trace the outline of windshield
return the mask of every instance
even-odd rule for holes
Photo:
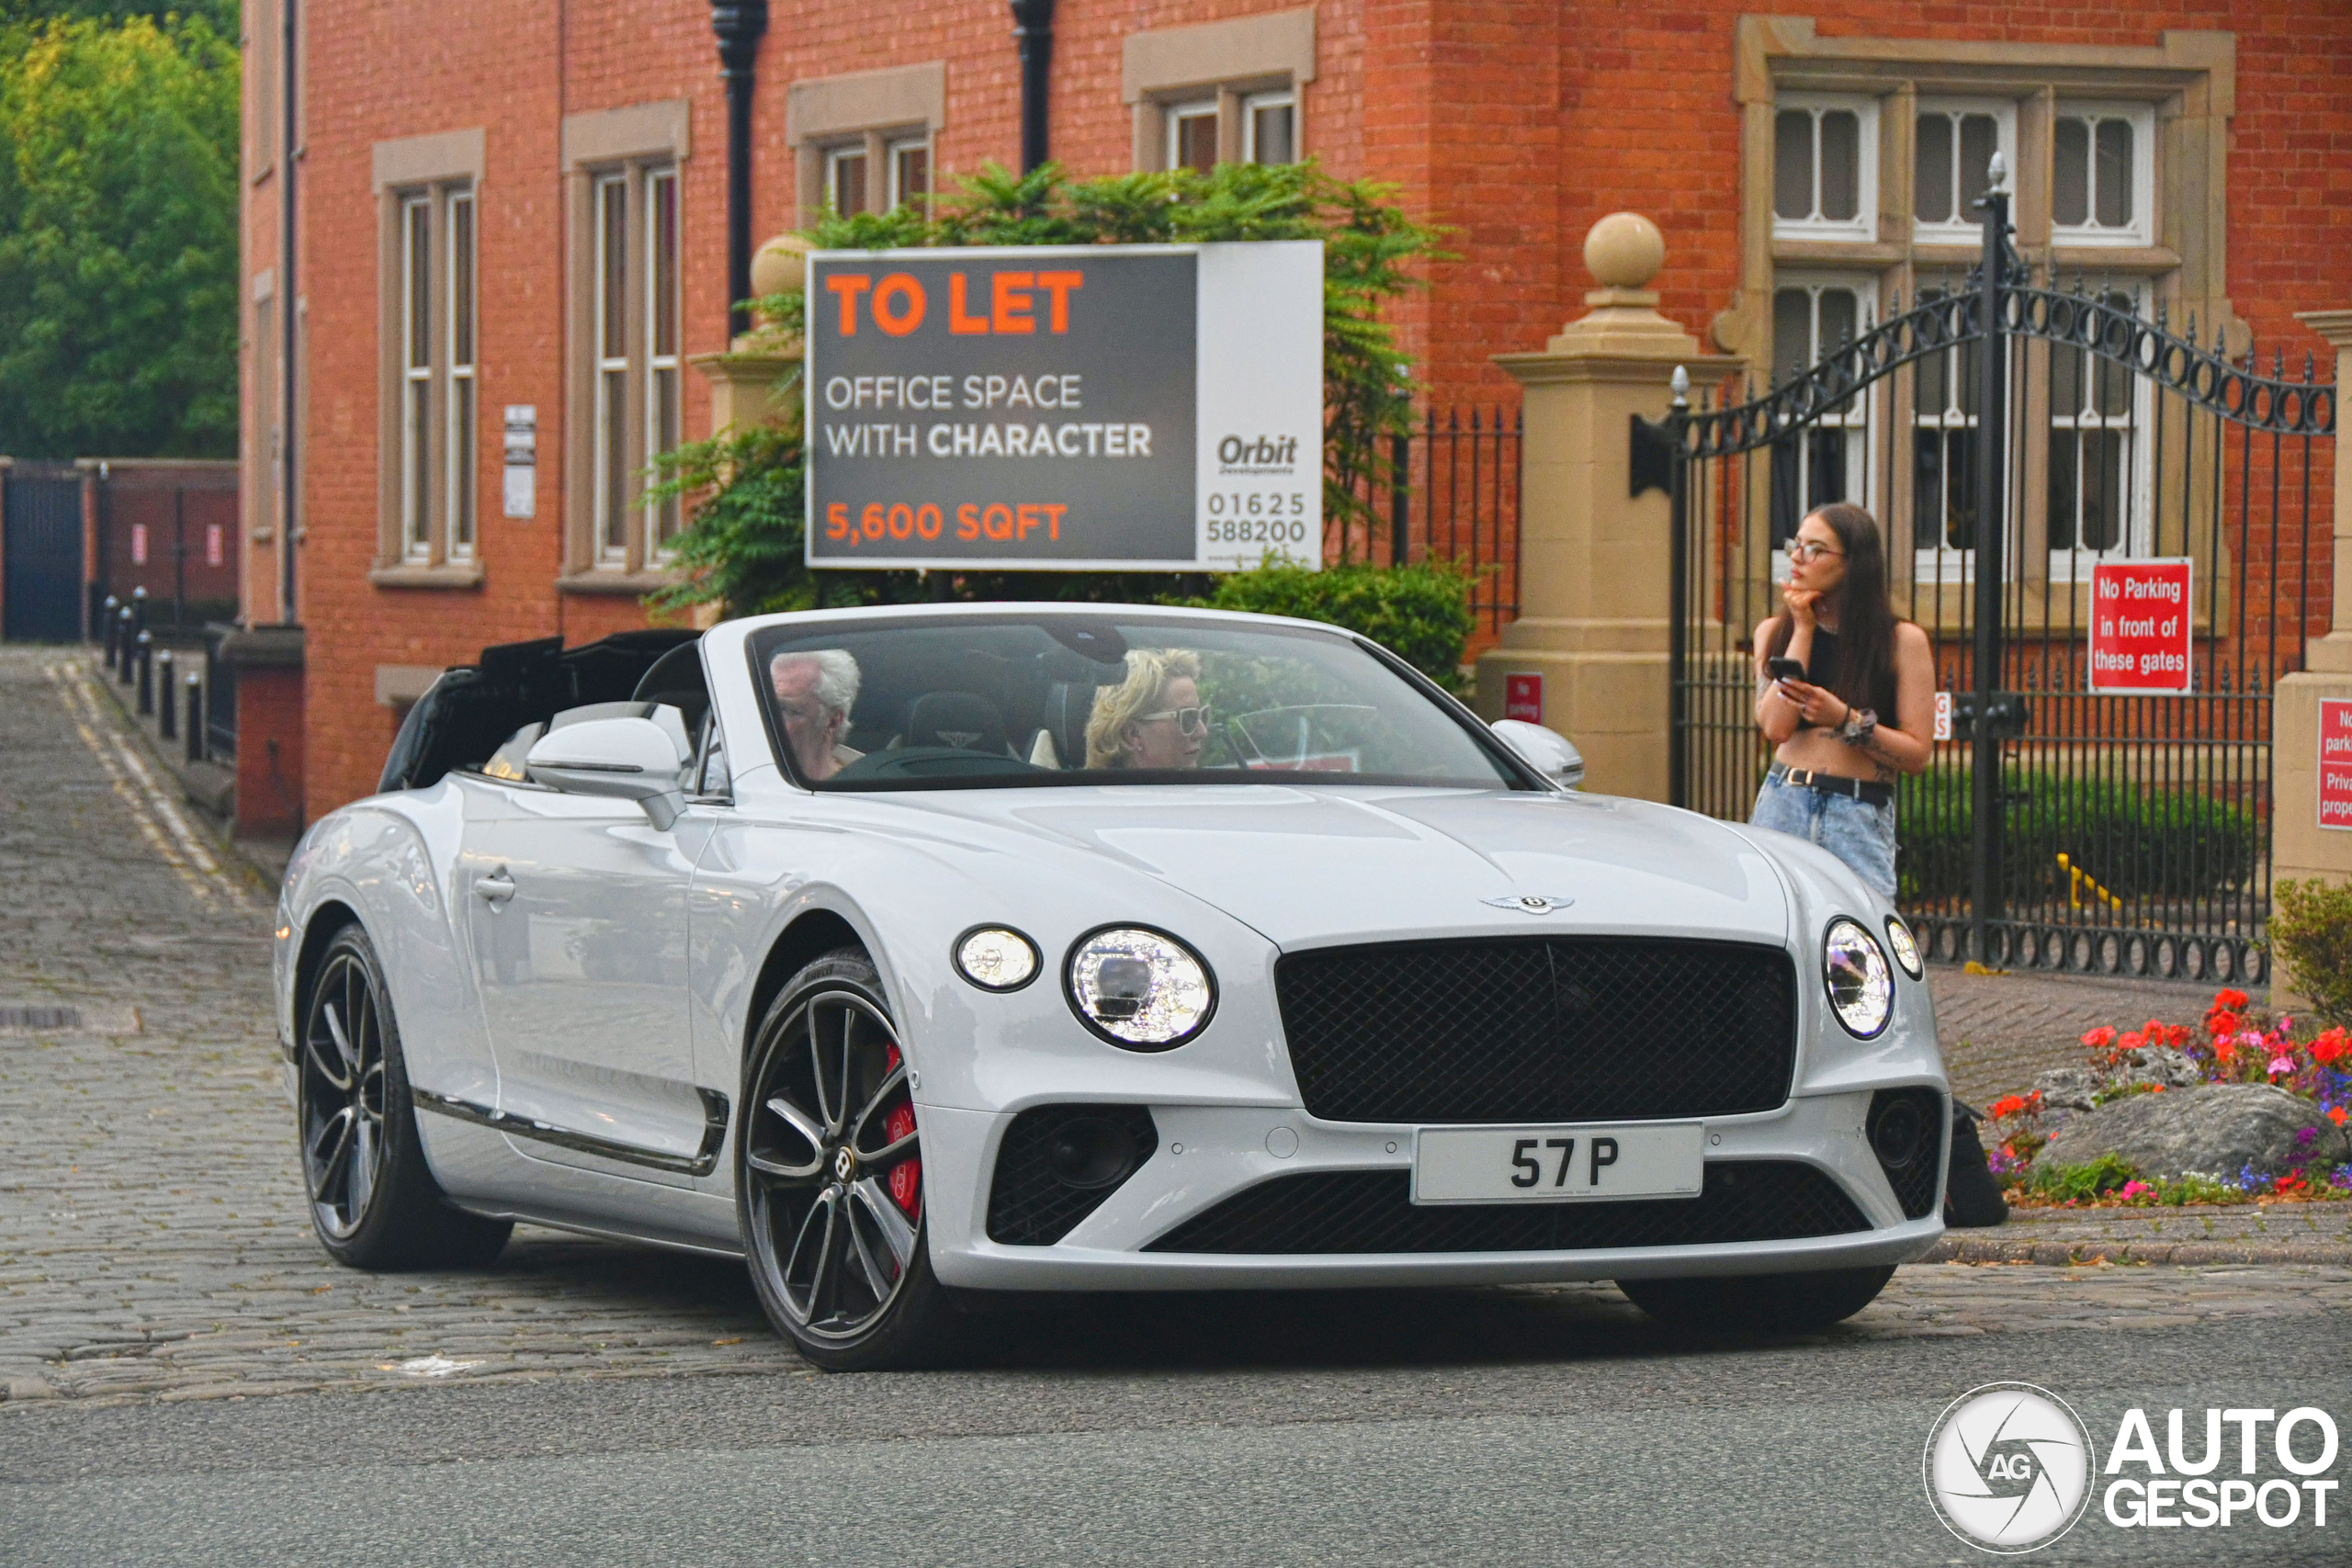
[[[782,626],[753,636],[750,645],[757,683],[784,765],[798,782],[823,789],[903,789],[1122,784],[1227,784],[1279,780],[1488,788],[1527,787],[1464,719],[1350,637],[1300,629],[1112,614],[1098,617],[1013,615],[853,622],[828,630]]]

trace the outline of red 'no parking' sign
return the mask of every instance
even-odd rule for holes
[[[2191,691],[2191,560],[2183,558],[2096,564],[2093,570],[2088,684],[2093,693],[2185,694]]]

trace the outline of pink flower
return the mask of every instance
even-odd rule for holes
[[[2135,1179],[2127,1182],[2119,1194],[2123,1200],[2130,1201],[2154,1191],[2154,1187],[2147,1182]]]
[[[2295,1064],[2290,1058],[2284,1056],[2272,1058],[2268,1065],[2268,1070],[2271,1075],[2291,1074],[2295,1069]]]

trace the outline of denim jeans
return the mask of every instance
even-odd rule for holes
[[[1766,777],[1751,812],[1750,824],[1803,837],[1828,851],[1856,873],[1863,882],[1891,899],[1895,894],[1895,809],[1892,800],[1882,806]]]

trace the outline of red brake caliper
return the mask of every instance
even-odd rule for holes
[[[888,1173],[888,1189],[893,1199],[910,1218],[920,1218],[921,1192],[921,1162],[919,1157],[908,1157],[899,1162]],[[902,1102],[892,1110],[886,1121],[886,1136],[894,1143],[912,1134],[916,1124],[910,1102]],[[895,1070],[901,1059],[899,1048],[895,1044],[889,1045],[885,1072]]]

